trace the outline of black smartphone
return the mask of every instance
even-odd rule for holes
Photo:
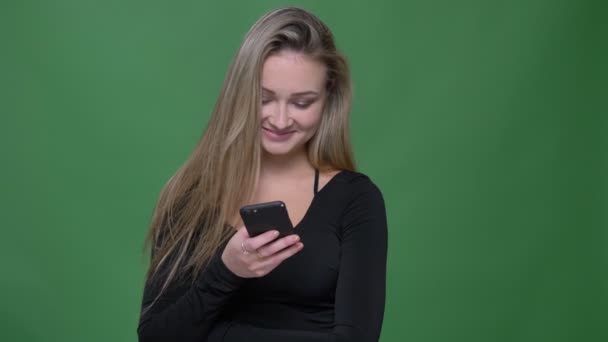
[[[287,209],[283,201],[273,201],[244,206],[240,210],[240,214],[244,224],[248,232],[251,237],[259,235],[270,230],[276,230],[280,233],[279,238],[289,235],[294,233],[292,224],[288,215]]]

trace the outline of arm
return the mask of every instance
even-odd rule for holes
[[[384,316],[387,243],[388,235],[385,208],[382,194],[374,184],[368,181],[359,184],[346,208],[342,219],[343,229],[340,265],[336,291],[335,314],[335,325],[333,331],[329,333],[291,330],[266,329],[235,323],[231,323],[223,341],[232,342],[247,340],[272,342],[277,341],[305,342],[324,341],[356,341],[365,342],[378,341]]]
[[[369,181],[362,184],[348,207],[343,218],[344,224],[344,229],[341,258],[336,297],[336,312],[334,333],[337,341],[378,341],[380,334],[384,315],[385,299],[386,268],[388,236],[386,215],[384,201],[380,190]]]
[[[221,309],[230,299],[244,280],[231,272],[222,261],[220,252],[213,257],[209,264],[192,285],[188,282],[182,285],[171,284],[148,311],[143,312],[156,298],[161,288],[168,270],[163,267],[146,281],[142,304],[142,313],[137,330],[139,341],[143,342],[166,341],[202,341],[216,321]],[[222,329],[219,325],[215,330]]]

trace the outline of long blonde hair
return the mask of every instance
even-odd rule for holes
[[[230,237],[235,230],[233,223],[240,207],[252,200],[260,170],[261,151],[259,113],[261,105],[261,69],[266,58],[270,55],[286,49],[302,53],[322,61],[327,67],[327,96],[318,130],[307,144],[308,156],[311,165],[321,170],[356,170],[349,135],[349,115],[351,103],[351,85],[349,68],[345,59],[336,48],[332,34],[327,26],[312,14],[300,8],[288,7],[271,11],[258,20],[248,32],[228,71],[220,94],[203,135],[189,158],[168,181],[161,193],[155,209],[145,246],[153,248],[153,257],[146,276],[149,280],[161,266],[168,270],[158,297],[173,280],[187,276],[193,282],[213,255]]]

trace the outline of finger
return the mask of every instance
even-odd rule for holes
[[[303,247],[303,243],[299,242],[275,254],[260,261],[259,266],[261,268],[268,268],[271,270],[276,267],[286,259],[294,255],[300,251]]]
[[[243,244],[246,249],[251,252],[255,252],[259,248],[264,245],[274,240],[279,236],[279,232],[275,230],[271,230],[257,236],[250,238],[245,239]]]
[[[266,245],[258,249],[258,252],[261,256],[266,257],[271,256],[276,253],[300,241],[300,236],[293,234],[288,236],[284,237]]]

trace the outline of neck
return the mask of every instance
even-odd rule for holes
[[[286,155],[277,156],[269,154],[264,151],[262,154],[261,167],[261,176],[264,177],[270,176],[274,178],[288,176],[288,177],[297,176],[310,173],[313,168],[308,159],[308,157],[305,149]]]

